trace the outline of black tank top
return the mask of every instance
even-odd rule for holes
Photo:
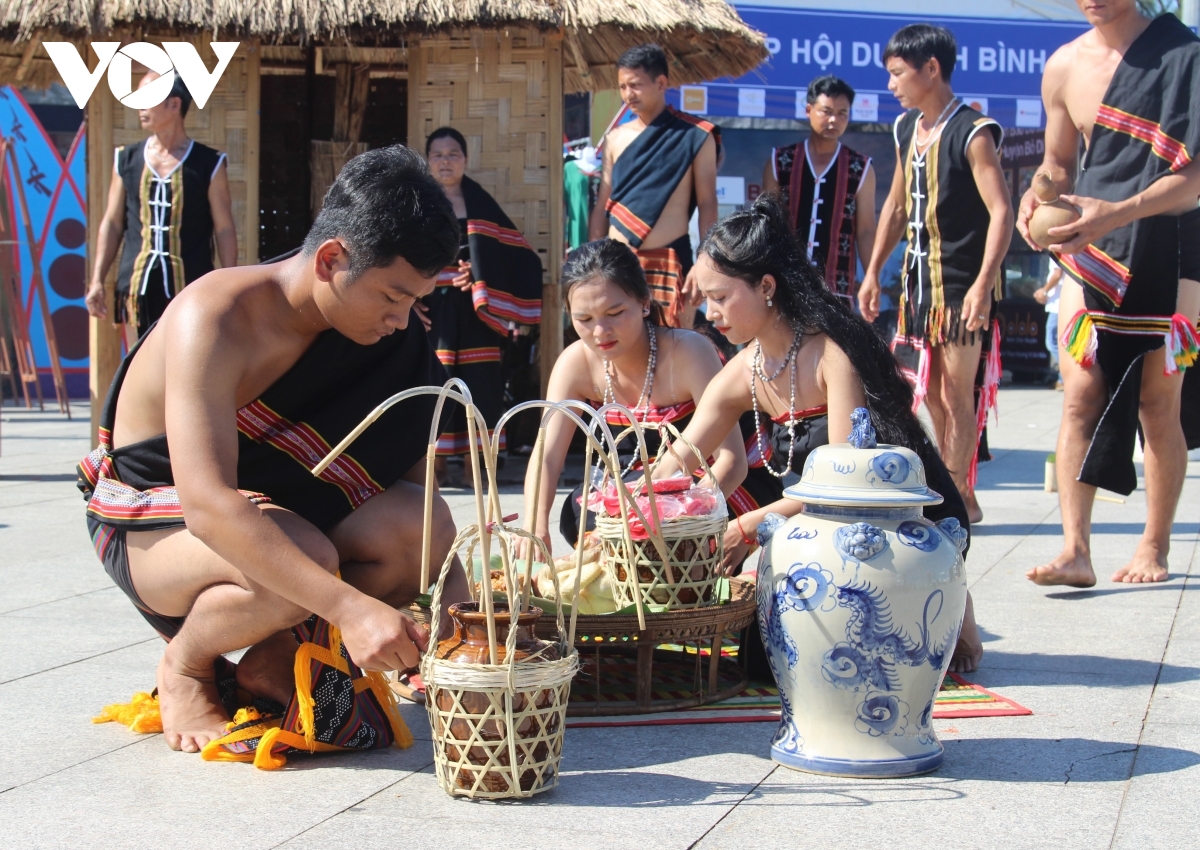
[[[213,222],[208,197],[209,184],[226,155],[193,140],[181,163],[167,176],[159,177],[145,162],[144,142],[116,149],[115,166],[125,188],[125,239],[117,286],[118,292],[127,293],[132,286],[140,289],[155,268],[162,274],[169,293],[176,294],[188,283],[213,270],[212,253]]]

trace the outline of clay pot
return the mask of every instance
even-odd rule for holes
[[[477,602],[451,604],[449,611],[455,630],[453,636],[438,643],[437,659],[466,664],[490,664],[486,616]],[[557,647],[534,636],[535,625],[543,612],[540,608],[532,607],[519,615],[514,653],[517,662],[537,663],[558,660],[560,656]],[[507,733],[502,713],[480,723],[465,719],[453,719],[449,725],[449,738],[460,741],[471,741],[473,730],[479,739],[490,742],[503,740]],[[504,664],[507,658],[506,643],[510,626],[507,604],[495,603],[497,663]],[[459,702],[465,712],[474,715],[483,715],[492,703],[487,693],[466,691],[459,694]],[[539,709],[552,705],[553,693],[547,689],[533,694],[513,693],[513,713],[524,711],[531,698]],[[488,770],[481,784],[489,791],[501,792],[508,789],[507,781],[502,773]],[[537,722],[531,716],[517,722],[515,729],[518,739],[537,737],[539,730]],[[487,749],[477,745],[467,748],[466,758],[471,764],[484,765],[488,763]],[[451,692],[438,690],[436,706],[443,711],[450,711],[454,704]],[[459,787],[470,790],[476,778],[472,771],[460,770],[455,780]],[[523,790],[529,791],[537,779],[535,772],[531,770],[522,773],[520,783]],[[544,760],[548,752],[543,741],[534,748],[530,759],[536,763]],[[461,748],[446,743],[446,755],[454,763],[461,758]],[[502,746],[495,760],[504,767],[509,765],[509,749]],[[524,755],[518,746],[519,757]]]
[[[1080,219],[1080,213],[1077,208],[1059,199],[1056,187],[1045,172],[1039,172],[1033,179],[1032,188],[1040,203],[1033,212],[1028,223],[1030,236],[1039,247],[1044,248],[1069,240],[1070,236],[1052,238],[1048,233],[1049,229],[1070,224]]]

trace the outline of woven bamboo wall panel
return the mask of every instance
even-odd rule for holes
[[[238,236],[238,263],[243,264],[257,260],[258,233],[251,233],[247,215],[248,121],[258,121],[258,115],[250,116],[247,110],[247,42],[237,51],[203,110],[193,103],[185,120],[187,134],[197,141],[226,153],[233,216]],[[138,143],[147,135],[139,126],[137,111],[114,103],[114,144],[118,146]],[[210,67],[213,55],[210,47],[203,43],[196,46]],[[107,93],[107,87],[97,86],[97,94]],[[252,178],[257,181],[257,168]]]
[[[464,32],[432,36],[409,45],[409,142],[422,149],[427,135],[439,126],[450,125],[462,132],[468,143],[467,173],[493,195],[542,258],[548,284],[551,279],[549,269],[561,261],[551,247],[551,156],[557,153],[561,127],[554,127],[557,110],[552,106],[550,72],[552,53],[547,35],[535,30],[512,29],[507,31]],[[561,204],[561,190],[553,197]],[[556,72],[561,76],[561,58]]]

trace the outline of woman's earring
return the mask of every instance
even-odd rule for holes
[[[766,305],[769,307],[773,306],[773,304],[772,299],[768,296],[766,301]]]
[[[650,311],[648,307],[643,309],[643,315],[644,317],[648,317],[650,313]]]

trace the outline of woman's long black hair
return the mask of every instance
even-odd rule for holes
[[[927,465],[936,452],[913,411],[913,391],[886,344],[866,321],[852,312],[828,289],[816,267],[801,252],[784,207],[774,195],[761,195],[750,208],[728,215],[709,230],[700,248],[721,272],[757,287],[766,274],[775,278],[774,306],[791,326],[805,333],[823,333],[844,351],[860,377],[879,443],[903,446],[916,452]]]

